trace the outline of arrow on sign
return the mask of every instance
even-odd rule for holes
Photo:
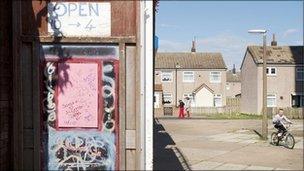
[[[76,24],[68,24],[70,25],[78,27],[81,25],[78,21]]]

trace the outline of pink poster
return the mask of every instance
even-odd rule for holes
[[[64,63],[58,63],[58,70],[57,99],[57,117],[58,128],[73,128],[77,127],[82,128],[98,128],[98,108],[99,110],[98,101],[98,63],[70,63],[66,62]]]

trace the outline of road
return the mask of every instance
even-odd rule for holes
[[[159,170],[303,170],[303,120],[295,120],[291,132],[295,135],[296,143],[295,148],[291,150],[281,146],[273,146],[268,142],[261,140],[254,130],[260,131],[261,124],[261,120],[215,120],[193,119],[156,119],[154,125],[154,169]],[[269,135],[274,130],[269,120]]]

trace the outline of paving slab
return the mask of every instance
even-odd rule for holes
[[[199,163],[198,163],[192,166],[191,167],[192,170],[211,170],[217,167],[218,166],[222,165],[223,164],[225,163],[216,162],[204,161]]]
[[[213,168],[213,170],[243,170],[248,167],[248,165],[234,164],[227,163],[222,165],[221,165],[217,167]]]
[[[277,168],[274,169],[277,170],[289,170],[289,169]]]
[[[253,132],[254,129],[259,131],[261,128],[261,120],[205,120],[201,119],[191,120],[172,120],[166,119],[159,122],[164,128],[170,137],[168,139],[172,138],[173,142],[169,142],[180,150],[188,165],[194,170],[205,170],[222,169],[227,170],[230,168],[233,170],[272,170],[282,168],[292,170],[303,170],[303,134],[299,134],[295,135],[296,144],[294,149],[290,150],[282,146],[273,146],[267,141],[261,140],[257,134]],[[303,121],[297,121],[296,119],[295,123],[297,131],[303,131]],[[274,129],[270,125],[269,130]],[[163,146],[168,148],[172,146]],[[268,134],[272,134],[270,130]],[[159,140],[155,139],[155,143]],[[179,170],[177,167],[175,170]],[[161,162],[165,164],[166,162]]]
[[[255,165],[251,166],[250,166],[245,169],[246,170],[273,170],[276,168],[271,167],[257,166],[253,166]]]
[[[189,165],[195,164],[200,161],[209,159],[210,158],[227,153],[229,151],[217,150],[204,149],[192,148],[181,147],[179,148],[184,156],[186,156],[187,162],[188,160]]]

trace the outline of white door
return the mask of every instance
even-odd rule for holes
[[[213,96],[214,96],[212,92],[210,92],[207,88],[203,87],[201,90],[196,93],[195,97],[196,107],[213,107]]]

